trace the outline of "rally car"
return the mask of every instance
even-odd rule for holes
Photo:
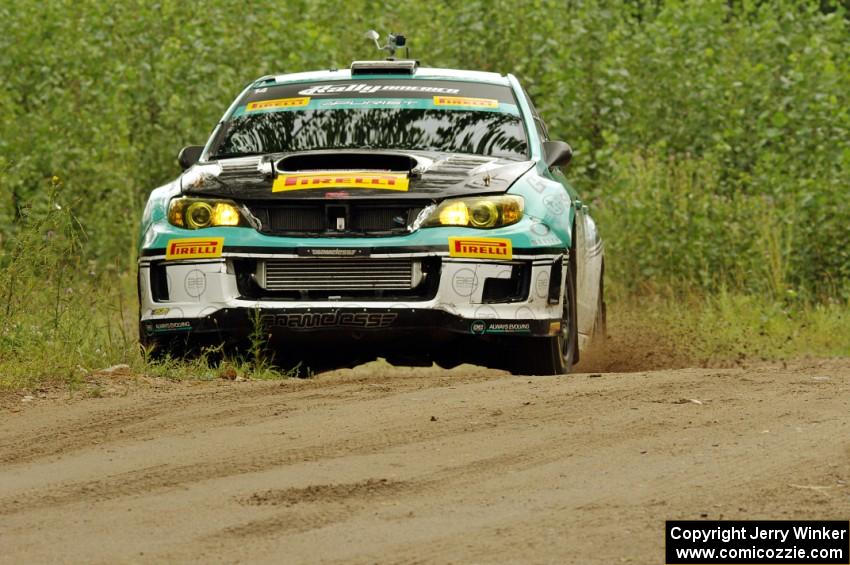
[[[238,346],[258,333],[279,351],[349,364],[381,355],[393,363],[455,365],[465,361],[505,368],[520,374],[567,374],[583,349],[604,330],[603,245],[591,216],[562,172],[573,154],[568,144],[549,139],[544,122],[514,75],[422,67],[414,60],[355,61],[349,69],[261,77],[246,87],[229,107],[204,146],[186,146],[177,157],[184,173],[151,193],[142,221],[139,255],[140,342],[149,349],[183,348],[194,342]]]

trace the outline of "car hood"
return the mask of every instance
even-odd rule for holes
[[[519,161],[481,155],[396,151],[314,151],[294,154],[223,159],[195,165],[180,177],[181,192],[188,195],[225,197],[240,200],[302,200],[338,198],[343,199],[423,199],[440,200],[447,197],[500,193],[507,191],[513,183],[534,165],[534,161]],[[273,191],[276,176],[284,174],[326,174],[331,177],[349,174],[353,171],[389,172],[407,179],[407,189],[403,191],[357,187],[347,187],[329,183],[327,187],[288,191]]]

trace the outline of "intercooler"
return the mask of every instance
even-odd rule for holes
[[[388,259],[354,258],[337,259],[325,258],[259,260],[256,267],[255,280],[261,288],[271,291],[347,291],[370,290],[409,290],[418,286],[423,278],[422,263],[416,259]]]

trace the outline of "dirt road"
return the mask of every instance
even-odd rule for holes
[[[104,386],[102,398],[70,398],[58,391],[25,403],[8,396],[0,414],[0,562],[204,562],[371,563],[376,562],[663,563],[663,520],[693,518],[849,518],[850,507],[850,361],[809,361],[742,369],[694,369],[527,379],[466,366],[451,370],[390,368],[373,364],[304,381],[173,383],[115,376]]]

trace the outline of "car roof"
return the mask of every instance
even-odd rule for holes
[[[493,72],[423,67],[417,67],[413,74],[359,74],[353,77],[350,69],[331,69],[325,70],[265,76],[253,82],[253,86],[304,82],[372,79],[376,78],[387,79],[450,79],[510,86],[508,76]]]

